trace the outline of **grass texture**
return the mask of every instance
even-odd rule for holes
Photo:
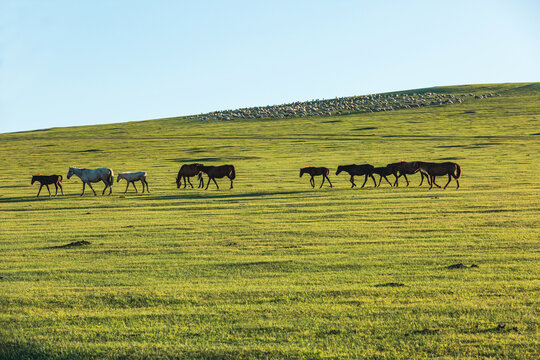
[[[328,117],[201,122],[182,117],[121,124],[50,129],[0,135],[2,145],[0,199],[0,358],[65,359],[255,359],[360,359],[482,358],[531,359],[540,357],[540,83],[464,86],[415,90],[459,94],[497,92],[503,96],[477,100],[468,96],[463,104]],[[455,191],[455,181],[445,190],[418,187],[420,175],[410,175],[411,186],[394,188],[383,182],[380,187],[350,188],[347,174],[334,175],[338,165],[370,163],[379,167],[398,160],[455,161],[462,166],[461,188]],[[82,184],[76,177],[66,180],[68,167],[111,167],[115,172],[147,170],[151,194],[134,193],[132,187],[124,196],[125,182],[115,183],[112,196],[101,196],[102,184],[80,198]],[[234,164],[238,174],[232,191],[227,179],[218,180],[221,190],[176,189],[175,178],[181,163]],[[49,199],[45,188],[37,199],[38,185],[30,186],[31,174],[63,174],[65,195]],[[329,166],[334,188],[311,189],[308,177],[298,178],[300,166]],[[460,262],[466,267],[453,269],[447,267]],[[83,241],[90,243],[80,246],[64,246]]]

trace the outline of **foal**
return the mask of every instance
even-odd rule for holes
[[[373,172],[374,166],[368,164],[358,165],[352,164],[354,165],[341,165],[337,167],[336,175],[338,175],[342,170],[350,174],[350,181],[352,185],[351,188],[355,187],[354,178],[355,175],[362,176],[360,175],[365,175],[365,180],[361,188],[363,188],[367,181],[368,177],[371,177],[374,183],[375,187],[377,186],[375,180],[373,176]]]
[[[40,182],[40,187],[37,196],[38,197],[43,186],[45,185],[47,188],[49,192],[49,196],[50,198],[51,194],[49,187],[50,184],[54,184],[56,189],[55,198],[57,195],[58,187],[60,187],[62,195],[64,195],[63,190],[61,184],[62,180],[62,176],[60,175],[48,175],[50,176],[40,174],[38,175],[32,176],[32,179],[31,184],[32,184],[36,181]]]
[[[233,187],[233,180],[235,179],[236,175],[235,169],[233,165],[210,166],[206,166],[200,165],[199,170],[207,174],[209,178],[205,190],[207,190],[209,185],[210,181],[213,180],[218,190],[219,187],[215,179],[218,178],[228,177],[231,183],[230,185],[230,189],[234,188]]]
[[[300,169],[300,176],[301,178],[305,172],[311,176],[310,181],[312,188],[315,188],[314,177],[315,176],[323,175],[323,180],[320,186],[321,189],[324,183],[325,179],[329,181],[330,187],[332,187],[332,183],[331,183],[329,178],[328,177],[329,173],[329,169],[325,167],[315,167],[309,166]]]
[[[142,193],[144,193],[145,185],[146,185],[147,192],[149,193],[148,184],[146,180],[146,177],[147,173],[143,171],[140,172],[129,172],[119,173],[117,178],[117,182],[119,182],[121,178],[122,179],[126,179],[127,183],[126,189],[124,193],[124,195],[127,191],[130,183],[132,184],[137,194],[137,189],[135,185],[135,181],[141,181],[142,187]]]

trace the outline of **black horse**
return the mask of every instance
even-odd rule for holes
[[[353,164],[351,165],[341,165],[337,167],[336,175],[339,175],[340,172],[344,171],[350,174],[350,181],[352,185],[351,188],[355,187],[356,185],[354,182],[354,176],[359,175],[357,176],[365,175],[365,179],[363,185],[360,187],[363,188],[367,181],[368,177],[371,177],[373,180],[375,188],[377,185],[375,179],[373,176],[374,165],[367,164],[357,165]]]

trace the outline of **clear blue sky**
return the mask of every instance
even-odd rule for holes
[[[0,0],[0,132],[6,132],[64,126],[130,121],[193,114],[215,110],[283,103],[292,101],[355,95],[442,85],[540,81],[540,1],[473,1],[251,1],[152,1],[120,0],[112,1]]]

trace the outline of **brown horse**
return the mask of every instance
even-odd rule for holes
[[[387,176],[391,175],[393,173],[391,168],[390,168],[387,166],[383,167],[375,167],[372,172],[374,174],[378,174],[380,177],[377,187],[380,187],[380,185],[383,177],[390,185],[391,186],[393,186],[391,182],[388,180]]]
[[[202,173],[199,167],[204,165],[196,162],[192,164],[186,164],[182,165],[178,173],[176,180],[177,188],[180,188],[182,181],[182,177],[184,181],[184,188],[186,188],[187,182],[193,189],[193,186],[190,181],[189,178],[194,176],[198,176],[199,184],[198,188],[204,187],[204,182],[202,177]]]
[[[199,170],[208,175],[209,179],[205,190],[207,190],[209,185],[210,181],[213,180],[218,190],[219,187],[215,179],[218,178],[228,177],[231,183],[230,188],[231,190],[233,187],[233,180],[235,179],[236,175],[235,169],[233,165],[210,166],[206,166],[200,165]]]
[[[336,174],[337,176],[342,171],[349,173],[350,177],[350,181],[352,185],[351,188],[355,187],[354,178],[355,175],[362,176],[360,175],[365,175],[365,179],[363,185],[360,187],[363,188],[367,181],[368,177],[372,178],[375,187],[377,186],[375,179],[373,176],[373,172],[374,166],[367,164],[357,165],[354,164],[350,165],[339,165],[337,169]]]
[[[430,190],[434,185],[440,188],[441,186],[435,183],[435,176],[441,176],[448,175],[448,181],[443,190],[447,187],[451,181],[452,177],[456,180],[457,185],[456,189],[459,189],[459,179],[461,175],[461,168],[459,164],[452,162],[446,162],[442,163],[423,163],[419,164],[420,169],[428,174],[430,178]]]
[[[429,183],[429,177],[425,173],[421,171],[419,165],[424,162],[417,161],[411,162],[400,161],[400,162],[388,164],[387,166],[392,172],[395,178],[394,186],[398,187],[398,181],[399,177],[403,176],[407,182],[407,186],[409,186],[409,181],[406,175],[411,175],[416,173],[420,171],[422,177],[419,186],[421,186],[423,182],[425,177],[427,178]]]
[[[62,179],[63,179],[61,175],[51,175],[47,176],[47,175],[40,174],[38,175],[32,176],[32,179],[31,184],[32,184],[37,181],[40,183],[40,187],[37,196],[38,197],[43,186],[45,185],[47,188],[49,192],[49,196],[50,198],[51,194],[49,187],[50,184],[54,184],[56,189],[55,197],[56,196],[57,196],[58,187],[60,187],[60,189],[63,196],[63,190],[61,185]]]
[[[313,189],[315,187],[314,176],[318,176],[321,175],[323,176],[323,180],[320,186],[321,189],[324,183],[325,179],[329,181],[330,187],[332,187],[332,183],[331,183],[329,178],[328,177],[329,173],[329,169],[325,167],[315,167],[309,166],[300,169],[300,176],[301,178],[305,172],[311,176],[310,181],[310,183]]]

